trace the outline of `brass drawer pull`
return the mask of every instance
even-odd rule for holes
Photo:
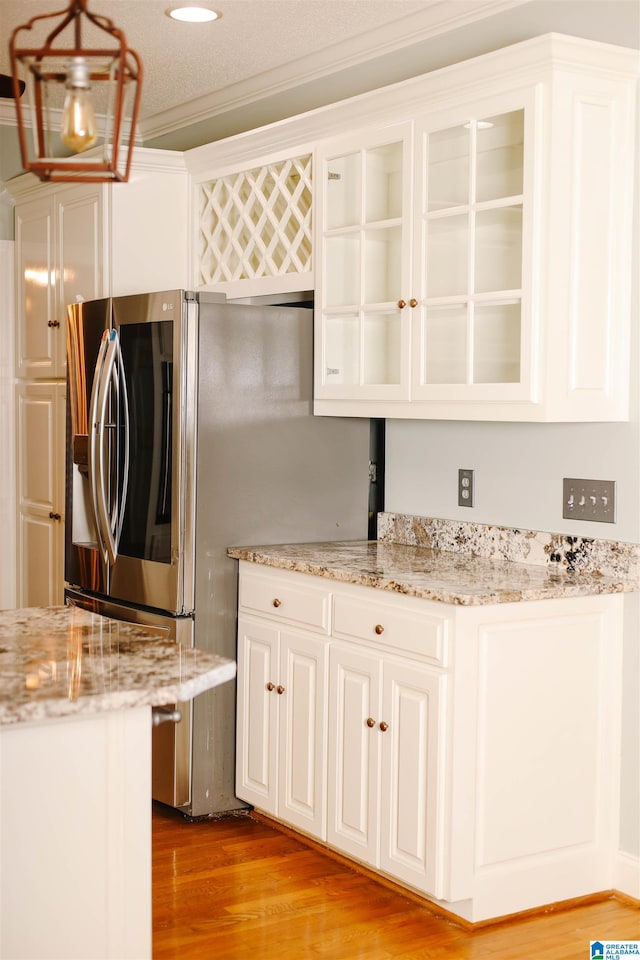
[[[373,728],[375,725],[375,720],[370,717],[366,719],[366,724],[369,728]]]
[[[273,682],[268,682],[266,685],[266,687],[267,691],[272,692],[275,688],[275,686]]]
[[[276,693],[277,691],[278,695],[282,695],[285,691],[285,690],[284,686],[280,685],[279,684],[276,688]]]
[[[404,299],[400,299],[397,301],[397,305],[401,310],[405,308],[407,304],[405,300]]]
[[[418,300],[415,298],[411,298],[409,302],[409,306],[414,309],[418,304]]]
[[[272,602],[274,608],[279,608],[281,605],[281,600],[277,598],[274,598]]]
[[[384,632],[384,626],[380,624],[377,624],[374,629],[376,634],[379,636]]]
[[[386,732],[388,729],[389,725],[386,721],[381,721],[379,725],[379,727],[382,732]]]

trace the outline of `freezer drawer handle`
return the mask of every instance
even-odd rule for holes
[[[168,722],[178,723],[181,721],[182,717],[181,711],[178,709],[166,707],[152,707],[152,725],[156,727],[163,723]]]

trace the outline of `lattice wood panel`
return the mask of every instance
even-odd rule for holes
[[[200,226],[199,273],[202,285],[311,271],[312,157],[307,154],[200,184],[199,222]]]

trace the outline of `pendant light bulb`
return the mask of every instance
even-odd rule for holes
[[[75,152],[80,152],[89,148],[98,140],[97,127],[95,113],[91,95],[91,89],[87,64],[83,57],[75,57],[69,64],[66,85],[66,93],[62,116],[61,137],[64,143]]]

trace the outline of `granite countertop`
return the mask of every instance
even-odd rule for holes
[[[154,629],[111,619],[74,607],[61,606],[0,611],[0,725],[43,721],[48,719],[148,705],[155,706],[187,700],[210,688],[232,679],[237,671],[235,662],[202,650],[185,647],[163,638]]]
[[[636,583],[623,577],[606,577],[598,573],[574,573],[563,568],[468,555],[424,547],[377,541],[351,541],[332,543],[313,543],[236,547],[228,549],[229,556],[274,567],[425,599],[460,605],[477,605],[627,592],[638,588]]]

